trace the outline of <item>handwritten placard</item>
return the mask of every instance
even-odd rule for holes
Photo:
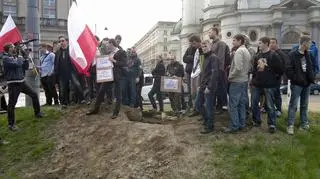
[[[161,79],[161,91],[164,92],[168,92],[181,93],[182,85],[182,78],[178,77],[174,77],[162,76]]]
[[[113,68],[113,63],[109,60],[109,56],[101,56],[97,58],[96,61],[97,62],[96,67],[97,69],[106,68]]]
[[[96,77],[97,83],[109,82],[114,81],[113,70],[113,63],[109,60],[109,56],[101,56],[96,59]]]

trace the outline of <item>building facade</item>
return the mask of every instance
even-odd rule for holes
[[[45,42],[48,43],[52,42],[57,39],[58,35],[67,35],[67,23],[68,13],[72,3],[72,0],[38,0],[39,13],[40,19],[40,38],[41,42]],[[0,0],[0,27],[1,29],[6,20],[10,13],[20,31],[23,35],[25,39],[28,39],[28,35],[24,33],[26,28],[26,20],[28,8],[27,5],[28,0]]]
[[[310,32],[314,41],[319,43],[320,39],[319,31],[320,29],[320,0],[207,0],[203,1],[191,0],[183,0],[183,22],[182,31],[180,35],[182,54],[184,53],[188,45],[187,39],[193,34],[200,34],[203,40],[208,39],[208,32],[211,27],[216,27],[220,29],[221,39],[229,45],[232,43],[232,37],[236,34],[241,33],[247,35],[254,46],[257,46],[258,39],[264,36],[274,37],[277,38],[282,49],[291,49],[292,45],[298,43],[299,37],[301,32]],[[188,13],[188,11],[195,12],[199,13]]]
[[[179,50],[180,50],[180,41],[175,41],[171,39],[171,34],[172,30],[176,24],[176,22],[166,22],[160,21],[150,29],[147,34],[144,35],[134,46],[136,49],[138,55],[141,60],[145,73],[150,73],[152,69],[156,66],[157,59],[161,58],[165,60],[168,58],[169,53],[174,53],[181,54]],[[169,48],[173,49],[171,50],[171,52]]]

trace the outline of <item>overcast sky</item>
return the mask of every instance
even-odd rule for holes
[[[114,38],[116,34],[122,35],[122,40],[121,47],[126,48],[130,47],[133,45],[156,24],[157,21],[178,21],[182,15],[182,0],[77,0],[79,8],[87,15],[86,19],[87,23],[91,28],[92,32],[95,33],[95,23],[97,33],[100,39],[104,37]],[[103,30],[107,26],[108,31]]]

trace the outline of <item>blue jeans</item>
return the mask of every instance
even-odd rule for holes
[[[268,123],[269,127],[276,127],[276,118],[275,99],[276,88],[263,88],[253,87],[252,90],[252,109],[253,121],[257,124],[261,124],[261,119],[259,106],[260,96],[263,91],[265,95],[266,106],[265,106],[268,116]]]
[[[214,129],[214,117],[215,103],[216,103],[214,99],[215,99],[215,94],[211,93],[205,94],[204,93],[205,101],[205,109],[202,114],[203,114],[204,121],[205,125],[205,128],[210,130]]]
[[[282,112],[282,98],[280,89],[280,85],[278,86],[277,87],[275,93],[275,102],[276,110]]]
[[[248,82],[239,82],[241,83],[231,82],[229,88],[229,109],[230,121],[229,128],[233,130],[238,130],[245,127],[246,123],[247,107],[248,97],[247,93],[248,87]]]
[[[205,98],[204,93],[199,90],[198,89],[195,101],[195,111],[200,112],[201,114],[205,100]]]
[[[288,112],[288,126],[293,125],[294,125],[296,110],[297,112],[297,106],[299,98],[300,98],[300,110],[301,126],[309,125],[307,113],[308,109],[309,98],[310,92],[310,85],[306,87],[304,87],[296,85],[291,85],[291,95],[289,107]]]

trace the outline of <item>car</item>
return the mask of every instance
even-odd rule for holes
[[[310,89],[310,94],[317,95],[319,95],[320,93],[320,85],[318,84],[311,84]],[[280,90],[282,94],[287,94],[287,89],[288,91],[287,85],[284,85],[280,87]]]

